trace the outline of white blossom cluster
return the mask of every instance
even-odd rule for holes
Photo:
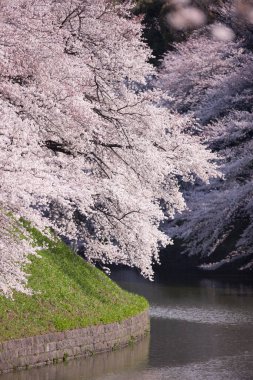
[[[0,293],[1,293],[8,297],[12,297],[13,291],[14,289],[27,294],[32,294],[32,290],[27,287],[28,274],[24,270],[25,265],[29,263],[28,255],[37,255],[36,250],[31,241],[29,235],[23,227],[19,224],[11,217],[7,215],[3,209],[0,209],[0,286]]]
[[[99,260],[105,263],[121,263],[139,268],[144,276],[152,278],[152,261],[158,259],[158,248],[167,244],[171,241],[159,228],[166,215],[172,217],[177,210],[182,210],[185,206],[178,178],[192,182],[196,176],[205,181],[217,172],[210,160],[214,156],[200,144],[199,138],[185,134],[185,127],[191,123],[191,118],[182,116],[159,106],[160,91],[147,89],[146,79],[156,74],[153,68],[148,62],[150,51],[141,39],[141,26],[139,20],[130,15],[130,2],[117,3],[104,0],[14,0],[2,0],[0,4],[1,19],[0,27],[0,202],[7,208],[13,208],[40,229],[50,225],[58,235],[82,242],[87,259],[91,261]],[[20,289],[25,274],[20,270],[21,259],[15,261],[17,274],[7,286],[5,294],[11,288]],[[6,248],[0,251],[2,262],[6,263]],[[3,264],[3,272],[8,272],[8,266]],[[16,251],[21,252],[21,248],[15,243]],[[1,239],[7,247],[5,234]],[[16,255],[14,247],[9,255]]]

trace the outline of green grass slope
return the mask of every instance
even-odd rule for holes
[[[102,272],[84,261],[76,255],[61,241],[52,242],[27,224],[27,227],[32,235],[35,242],[40,244],[47,243],[48,248],[40,251],[41,258],[31,256],[31,263],[27,266],[26,271],[31,274],[29,278],[28,284],[36,293],[30,296],[15,292],[13,300],[0,296],[0,343],[9,340],[52,332],[78,328],[93,325],[110,323],[128,318],[146,309],[149,305],[144,298],[127,292],[121,289]]]

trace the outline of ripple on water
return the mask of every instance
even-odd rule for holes
[[[183,306],[172,307],[152,306],[150,309],[150,317],[155,318],[169,319],[182,320],[192,322],[208,324],[220,324],[233,325],[253,323],[253,315],[249,312],[237,310],[220,309],[210,308],[187,307]]]
[[[253,368],[252,359],[252,353],[244,353],[240,355],[228,357],[223,357],[213,360],[196,363],[192,363],[188,365],[172,367],[152,368],[141,370],[138,373],[134,371],[120,374],[109,374],[96,380],[183,380],[252,380],[252,372]]]

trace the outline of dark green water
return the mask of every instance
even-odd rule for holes
[[[150,283],[142,280],[131,271],[121,271],[114,274],[113,278],[125,288],[145,296],[149,299],[151,306],[150,312],[151,320],[151,336],[136,345],[117,352],[103,354],[86,359],[78,359],[56,365],[0,376],[0,380],[185,380],[253,380],[253,284],[242,280],[237,281],[206,279],[174,279],[167,283]]]

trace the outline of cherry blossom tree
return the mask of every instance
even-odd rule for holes
[[[220,11],[220,21],[208,27],[203,28],[192,35],[187,42],[177,45],[175,51],[167,54],[161,68],[159,85],[166,92],[173,93],[173,98],[163,101],[165,105],[184,115],[192,115],[196,121],[190,127],[188,133],[197,135],[201,137],[204,145],[208,146],[218,154],[218,160],[223,176],[218,179],[212,180],[207,186],[200,181],[194,186],[184,186],[189,211],[178,215],[175,222],[170,224],[167,231],[170,235],[180,237],[184,242],[184,251],[190,255],[198,255],[201,259],[202,267],[206,269],[216,269],[225,266],[249,270],[253,268],[252,233],[253,220],[252,197],[252,152],[253,148],[252,141],[253,132],[252,125],[252,111],[253,89],[252,75],[253,65],[253,55],[249,47],[251,21],[248,17],[250,12],[242,14],[246,6],[246,2],[228,2]]]
[[[11,210],[16,217],[21,216],[29,220],[38,228],[52,227],[57,235],[82,243],[88,260],[106,263],[121,263],[139,268],[144,276],[152,278],[152,260],[158,260],[158,249],[171,241],[159,228],[166,215],[172,217],[176,211],[184,209],[185,205],[178,178],[192,182],[196,176],[204,181],[216,173],[214,165],[209,162],[213,155],[199,143],[199,138],[188,136],[184,130],[192,120],[159,106],[160,92],[148,89],[147,80],[156,73],[149,63],[150,51],[141,39],[142,30],[139,21],[130,15],[131,4],[127,1],[120,4],[103,0],[18,0],[14,2],[3,0],[0,5],[1,18],[0,31],[0,148],[0,202],[2,210]],[[23,256],[16,242],[11,251],[13,258],[11,266],[7,261],[8,243],[12,236],[1,231],[1,240],[5,242],[1,248],[1,277],[0,289],[6,294],[13,289],[24,290],[26,276],[20,269],[20,265],[26,258],[30,250],[23,250]],[[19,273],[10,280],[12,267]],[[9,273],[7,286],[5,273]]]

